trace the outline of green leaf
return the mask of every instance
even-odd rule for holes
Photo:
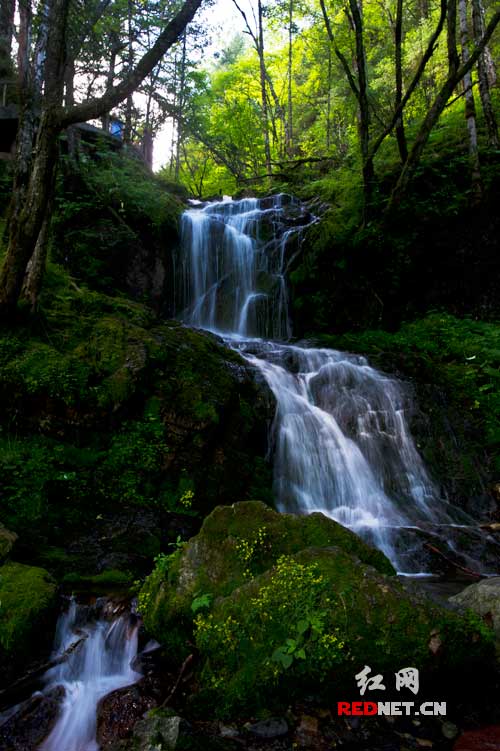
[[[194,598],[194,599],[191,605],[191,611],[195,614],[200,610],[204,608],[208,608],[210,605],[212,597],[210,594],[205,593]]]
[[[308,620],[304,619],[303,619],[298,622],[296,629],[299,635],[303,635],[308,629],[310,624]]]

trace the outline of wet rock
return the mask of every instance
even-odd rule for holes
[[[491,624],[495,632],[497,639],[500,639],[500,577],[492,577],[473,584],[467,587],[460,593],[450,598],[451,602],[463,609],[471,609]]]
[[[318,748],[319,740],[318,718],[312,716],[304,715],[301,718],[300,723],[295,734],[295,739],[300,749],[301,748]]]
[[[2,563],[9,555],[18,537],[15,533],[10,531],[0,523],[0,563]]]
[[[248,732],[260,738],[273,739],[287,734],[289,730],[287,721],[283,718],[270,718],[245,726]]]
[[[58,716],[60,706],[65,694],[64,688],[58,687],[46,694],[36,694],[19,707],[18,711],[7,720],[0,728],[0,748],[4,751],[35,751],[42,742],[49,734],[54,726]]]
[[[133,660],[131,666],[134,671],[144,674],[152,673],[156,673],[165,666],[166,662],[164,651],[162,647],[154,641],[155,646],[151,648],[146,647],[143,651],[139,652]]]
[[[453,751],[500,751],[500,725],[492,725],[477,730],[467,731],[463,733],[453,746]]]
[[[158,687],[148,679],[143,679],[135,685],[116,690],[101,699],[97,708],[97,740],[104,751],[119,739],[125,739],[131,736],[138,721],[142,719],[145,713],[159,705],[160,697]]]

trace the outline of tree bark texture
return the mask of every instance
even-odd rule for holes
[[[471,180],[473,201],[477,203],[481,200],[482,193],[481,174],[479,158],[476,112],[472,78],[472,71],[468,70],[465,74],[463,81],[465,96],[465,116],[469,138],[469,154],[471,169]],[[467,9],[467,0],[459,0],[459,20],[461,41],[462,59],[464,63],[468,62],[470,57],[469,42],[469,26]]]

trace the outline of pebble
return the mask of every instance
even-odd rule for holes
[[[269,719],[250,724],[245,726],[248,731],[254,735],[262,738],[266,738],[270,739],[282,736],[287,734],[289,729],[288,724],[284,718],[269,718]]]

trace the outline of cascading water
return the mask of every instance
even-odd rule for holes
[[[64,696],[58,719],[51,733],[40,747],[40,751],[98,751],[99,747],[96,741],[96,711],[99,700],[110,692],[136,682],[142,676],[132,670],[131,663],[137,652],[138,628],[137,620],[127,614],[111,620],[101,618],[80,626],[81,610],[73,599],[67,612],[60,617],[57,625],[53,657],[57,658],[67,652],[72,645],[77,645],[65,660],[48,671],[45,676],[46,692],[61,685],[64,690]]]
[[[262,335],[277,339],[288,338],[291,334],[289,323],[285,275],[285,250],[291,231],[284,228],[282,233],[278,229],[283,219],[283,207],[290,199],[285,196],[277,196],[273,201],[262,202],[256,199],[210,204],[202,210],[193,209],[184,213],[181,230],[183,251],[180,258],[181,282],[177,295],[176,304],[183,320],[191,325],[230,335],[234,333],[243,337]]]
[[[274,484],[280,510],[298,513],[320,511],[344,524],[384,551],[401,573],[421,572],[426,560],[422,550],[429,539],[448,539],[451,528],[467,529],[468,519],[441,499],[423,464],[410,433],[406,421],[407,400],[401,383],[371,368],[365,359],[338,351],[291,346],[282,342],[290,337],[286,285],[287,268],[301,230],[314,219],[288,197],[280,195],[270,199],[220,202],[184,212],[182,224],[181,281],[176,303],[179,317],[186,323],[218,333],[260,371],[276,397],[277,407],[274,428]],[[462,562],[477,568],[477,563],[462,555]],[[451,540],[448,549],[454,551]]]

